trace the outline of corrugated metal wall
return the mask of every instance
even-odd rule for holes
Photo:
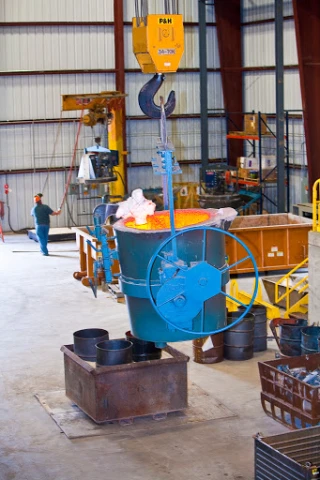
[[[2,108],[0,114],[0,121],[16,120],[57,119],[61,117],[61,94],[84,93],[96,93],[106,90],[115,90],[114,78],[111,74],[94,74],[75,74],[51,75],[47,74],[27,76],[23,75],[19,76],[6,76],[1,79],[0,88],[0,95],[4,99]],[[75,116],[75,112],[64,112],[62,116],[66,118]]]
[[[61,95],[69,93],[91,93],[115,89],[115,74],[101,71],[115,69],[114,38],[114,25],[84,25],[80,22],[113,22],[113,0],[78,1],[44,0],[13,1],[5,0],[0,4],[0,21],[9,23],[0,27],[0,71],[8,73],[0,81],[0,93],[2,100],[0,122],[15,121],[15,125],[0,125],[0,169],[30,169],[30,173],[17,175],[0,175],[0,199],[9,200],[12,228],[18,229],[30,226],[29,212],[34,192],[44,188],[45,200],[55,208],[59,205],[65,186],[65,171],[47,174],[31,172],[36,168],[62,167],[66,168],[70,165],[77,126],[75,122],[53,123],[38,123],[37,120],[70,119],[76,117],[74,112],[61,112]],[[128,163],[149,162],[155,153],[156,140],[159,134],[158,121],[129,120],[127,124]],[[171,89],[175,89],[177,96],[176,114],[200,114],[199,73],[186,73],[168,75],[161,92],[166,97]],[[197,118],[168,121],[168,128],[176,146],[176,155],[179,160],[200,160],[200,122]],[[139,91],[148,78],[141,74],[127,72],[126,77],[126,92],[128,96],[126,104],[127,116],[142,116],[137,100]],[[199,67],[197,27],[187,26],[185,32],[186,51],[180,68],[194,69]],[[128,182],[130,190],[138,186],[158,186],[160,181],[153,176],[151,167],[128,168]],[[125,69],[137,69],[138,65],[132,52],[131,26],[125,25]],[[210,85],[210,99],[213,107],[222,107],[221,87],[219,74],[212,74]],[[186,22],[197,22],[197,3],[185,1],[179,3]],[[213,120],[212,125],[213,134],[210,142],[215,155],[221,156],[222,144],[219,124]],[[81,223],[90,222],[90,216],[81,216],[91,211],[89,200],[84,207],[71,196],[69,201],[74,204],[75,218],[79,212]],[[91,129],[83,128],[80,136],[77,159],[78,163],[82,149],[92,143]],[[213,28],[208,33],[211,45],[209,63],[218,67],[217,44]],[[183,181],[198,180],[198,168],[184,166]],[[134,1],[124,1],[124,20],[130,23],[134,14]],[[62,216],[53,219],[52,224],[61,226],[72,223],[65,208]],[[149,13],[163,12],[163,1],[149,1]],[[8,183],[11,191],[6,199],[3,194],[3,183]],[[50,25],[55,22],[73,22],[67,25]],[[27,25],[28,22],[42,22],[46,24]],[[75,70],[88,70],[88,73],[69,72]],[[35,74],[35,71],[48,71],[52,73]],[[3,226],[8,229],[8,215]],[[18,124],[22,121],[32,121],[27,124]],[[98,69],[100,73],[89,73]]]
[[[47,26],[5,27],[0,33],[0,41],[2,52],[0,59],[0,70],[48,70],[114,68],[113,26],[70,26]]]
[[[250,70],[244,72],[244,109],[248,112],[253,111],[274,114],[276,109],[275,54],[275,29],[274,22],[260,23],[253,23],[275,18],[275,2],[271,0],[243,0],[242,19],[244,24],[242,28],[243,34],[243,58],[244,66]],[[290,168],[290,206],[295,203],[308,201],[306,188],[307,182],[307,175],[304,132],[302,114],[302,107],[294,22],[292,17],[293,13],[291,0],[284,0],[284,63],[285,67],[284,80],[284,101],[285,109],[289,111],[290,117],[288,125],[289,153],[290,163],[296,168]],[[276,155],[276,142],[263,139],[262,153]],[[276,198],[276,186],[268,186],[267,195],[271,198]],[[276,207],[266,200],[265,207],[270,212],[276,212]],[[275,119],[268,117],[268,125],[275,134]],[[266,70],[259,70],[260,67],[271,67]],[[247,153],[251,149],[247,148]],[[254,71],[255,66],[258,70]]]
[[[274,7],[275,3],[274,0],[242,0],[242,22],[250,22],[261,21],[270,19],[274,19]],[[292,3],[291,0],[283,0],[283,7],[284,16],[292,15],[293,13]]]
[[[64,193],[68,169],[71,161],[77,128],[76,122],[56,123],[40,123],[36,120],[45,120],[74,118],[78,113],[72,112],[61,112],[61,95],[69,93],[88,93],[106,90],[115,90],[115,81],[114,74],[100,73],[63,73],[58,71],[87,70],[102,70],[114,69],[114,30],[112,25],[71,25],[75,22],[113,22],[113,1],[98,0],[50,1],[37,0],[19,1],[4,0],[0,6],[0,22],[6,22],[11,25],[0,27],[0,71],[7,72],[7,76],[1,77],[0,92],[2,103],[0,114],[0,122],[17,121],[15,125],[0,125],[0,170],[30,169],[30,173],[0,176],[0,199],[3,199],[3,185],[8,182],[10,189],[9,195],[4,199],[8,201],[10,215],[5,216],[4,229],[9,229],[8,220],[14,229],[18,229],[31,226],[30,210],[32,206],[32,197],[35,192],[44,190],[45,201],[55,209],[59,206]],[[52,226],[73,225],[72,217],[84,224],[90,221],[91,212],[97,201],[84,199],[77,201],[74,196],[67,198],[71,216],[65,206],[62,216],[52,218]],[[78,146],[78,160],[84,147],[92,144],[93,136],[91,130],[83,127]],[[46,168],[65,167],[64,171],[47,173]],[[49,22],[49,24],[27,26],[22,23]],[[68,25],[49,25],[54,22],[73,22]],[[33,173],[32,169],[45,169],[42,173]],[[34,71],[53,72],[34,75]],[[22,121],[32,121],[27,124],[18,124]],[[14,75],[19,72],[31,74]],[[74,172],[73,182],[76,176]]]
[[[93,70],[114,69],[114,41],[113,26],[103,25],[39,25],[29,26],[16,24],[0,27],[0,43],[1,47],[0,70],[9,74],[0,81],[0,94],[3,100],[0,115],[0,121],[12,121],[64,119],[76,117],[76,112],[61,112],[61,94],[96,92],[115,89],[114,75],[102,73],[63,73],[59,74],[59,70]],[[8,219],[14,229],[18,229],[31,226],[30,210],[32,205],[32,197],[35,192],[44,190],[44,200],[54,208],[59,206],[63,195],[69,166],[71,161],[77,128],[76,122],[59,123],[44,123],[32,122],[28,124],[0,125],[0,169],[30,169],[30,173],[0,176],[0,191],[2,195],[4,182],[9,184],[10,192],[7,198],[10,209],[10,217],[6,216],[3,228],[8,228]],[[19,1],[1,1],[0,12],[0,21],[12,23],[29,22],[113,22],[113,2],[104,0],[82,1]],[[85,200],[75,201],[75,197],[68,198],[71,217],[65,207],[62,216],[52,218],[52,226],[72,225],[72,216],[82,223],[90,222],[90,214],[96,201]],[[92,143],[92,130],[83,128],[78,147],[78,159],[84,147]],[[65,167],[65,171],[48,173],[45,169],[52,167]],[[33,71],[55,71],[55,74],[32,74]],[[27,71],[31,75],[13,75],[21,71]],[[33,173],[32,169],[44,169],[44,173]]]
[[[244,67],[274,67],[275,63],[275,31],[273,23],[268,23],[264,25],[251,25],[243,27],[243,49]],[[270,71],[245,72],[244,77],[245,103],[245,110],[248,111],[254,110],[269,113],[275,113],[275,71],[271,69]],[[294,23],[292,19],[284,21],[284,64],[293,68],[285,71],[284,85],[285,99],[285,109],[290,110],[301,110],[301,95],[300,90],[299,75],[297,67],[298,60],[297,55]]]
[[[0,124],[0,170],[29,169],[30,173],[15,175],[0,175],[0,200],[9,200],[12,228],[18,229],[30,226],[29,212],[34,192],[45,188],[45,201],[55,208],[59,206],[65,187],[66,170],[71,161],[77,126],[71,119],[76,116],[75,112],[61,113],[61,95],[69,93],[92,93],[115,89],[115,72],[114,36],[113,19],[113,0],[3,0],[0,5],[0,72],[6,72],[6,76],[1,76],[0,87],[1,103],[0,122],[16,121],[16,124]],[[128,178],[129,191],[137,187],[155,187],[160,185],[160,179],[154,176],[150,167],[129,167],[134,164],[149,162],[154,155],[159,126],[157,121],[136,119],[142,115],[137,100],[139,90],[150,77],[130,70],[139,68],[132,51],[130,25],[124,25],[126,83],[126,112],[129,117],[127,122]],[[168,130],[175,146],[177,159],[187,161],[200,160],[200,106],[199,75],[197,71],[182,71],[168,76],[160,92],[166,97],[171,89],[176,90],[177,100],[176,114],[186,116],[177,120],[168,119]],[[272,23],[243,26],[244,67],[274,66],[274,26]],[[271,113],[275,111],[275,88],[274,71],[253,71],[244,72],[245,109]],[[285,20],[285,63],[293,67],[285,73],[285,108],[297,110],[301,109],[301,101],[293,20]],[[226,154],[225,118],[210,118],[209,123],[210,158],[224,158]],[[189,24],[185,29],[185,53],[180,67],[189,70],[199,68],[198,26]],[[243,0],[243,22],[251,22],[274,17],[274,1]],[[209,110],[215,111],[224,108],[220,73],[210,71],[208,85]],[[90,213],[96,200],[77,201],[73,195],[69,200],[69,207],[74,219],[84,224],[90,222]],[[207,26],[208,50],[207,67],[217,70],[220,66],[215,26]],[[298,133],[293,148],[296,163],[305,162],[302,122],[297,121],[293,130]],[[198,2],[182,0],[178,4],[186,22],[198,22]],[[198,165],[183,165],[183,176],[176,181],[191,182],[198,181]],[[80,136],[77,159],[78,164],[82,149],[92,143],[93,136],[90,128],[83,128]],[[134,15],[134,1],[124,0],[124,20],[129,23]],[[61,226],[73,224],[66,208],[61,216],[53,219],[52,224]],[[163,0],[149,0],[149,13],[163,12]],[[215,22],[213,6],[207,6],[207,22]],[[285,1],[285,15],[292,15],[291,1]],[[39,123],[38,120],[55,121],[61,118],[71,120],[61,123]],[[47,174],[48,167],[63,167],[63,171]],[[11,193],[5,197],[3,186],[7,182]],[[31,172],[37,168],[45,169],[42,173]],[[8,214],[3,225],[8,230]],[[72,22],[67,25],[56,25],[60,22]],[[41,22],[37,25],[26,25],[29,23]],[[88,25],[89,22],[99,22],[95,25]],[[85,70],[81,74],[75,70]],[[30,121],[26,125],[20,121]]]
[[[113,21],[113,2],[109,0],[53,0],[3,0],[0,4],[0,22],[50,22],[57,21],[61,22],[66,21],[70,22],[83,21]]]

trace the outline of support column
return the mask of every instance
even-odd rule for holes
[[[108,128],[108,142],[110,150],[117,150],[119,153],[119,166],[113,168],[117,176],[117,181],[112,182],[108,185],[110,185],[110,196],[119,196],[110,200],[121,201],[121,197],[126,193],[125,166],[125,156],[123,155],[124,149],[123,123],[123,109],[121,105],[118,109],[111,109],[112,116],[112,120]],[[124,101],[124,99],[119,99],[119,103]]]
[[[320,178],[320,163],[319,158],[320,146],[319,123],[320,101],[320,2],[317,0],[293,0],[294,17],[296,32],[296,36],[299,66],[302,102],[302,106],[304,114],[304,123],[308,166],[309,182],[309,198],[311,198],[313,183]]]
[[[199,0],[198,5],[199,27],[199,50],[200,72],[200,104],[201,126],[201,148],[202,180],[205,181],[205,170],[208,166],[209,159],[208,116],[208,86],[207,63],[207,50],[206,27],[206,6],[204,0]]]
[[[119,152],[119,166],[115,169],[122,175],[123,181],[119,177],[117,181],[110,184],[110,189],[111,195],[126,194],[127,186],[126,141],[126,121],[125,98],[119,101],[121,102],[121,108],[115,112],[114,119],[109,128],[109,144],[111,149],[117,149]],[[115,76],[116,90],[122,93],[125,93],[125,76],[124,53],[124,32],[123,9],[123,0],[114,0],[114,34],[115,56]]]
[[[222,83],[225,110],[228,115],[228,131],[243,129],[243,90],[242,67],[242,57],[241,16],[241,0],[214,0],[219,52],[220,60]],[[243,145],[241,141],[229,140],[229,164],[235,166],[238,157],[243,155]]]
[[[275,0],[275,51],[276,67],[275,71],[276,79],[276,147],[277,169],[277,213],[283,213],[286,211],[285,204],[285,180],[284,176],[285,170],[284,134],[284,70],[283,47],[283,0]]]

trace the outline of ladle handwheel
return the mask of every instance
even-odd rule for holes
[[[222,332],[238,324],[249,311],[256,297],[258,288],[258,270],[254,257],[244,242],[231,233],[215,227],[193,227],[179,231],[164,241],[158,248],[151,258],[147,270],[146,287],[150,301],[157,314],[170,326],[175,329],[188,333],[205,336]],[[245,307],[241,315],[231,324],[212,331],[207,331],[203,329],[204,324],[205,302],[219,293],[234,301],[241,306]],[[218,268],[206,261],[207,251],[207,232],[219,233],[229,237],[239,244],[248,254],[231,265],[226,264],[222,267]],[[223,275],[228,274],[232,268],[250,259],[254,270],[255,281],[251,302],[247,305],[225,292],[223,286]],[[202,231],[202,257],[200,261],[195,262],[190,266],[185,263],[182,258],[175,258],[171,253],[176,251],[176,243],[179,237],[194,231]],[[200,313],[201,329],[185,328],[178,324],[174,311],[178,312],[188,319],[195,319]],[[155,269],[159,269],[159,259],[166,264],[169,271],[168,279],[164,283],[155,285],[154,276]]]

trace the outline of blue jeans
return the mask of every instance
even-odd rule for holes
[[[36,233],[39,241],[40,247],[41,252],[45,255],[48,255],[47,242],[48,244],[49,225],[37,225],[36,228]]]

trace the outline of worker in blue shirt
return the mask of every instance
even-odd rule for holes
[[[40,193],[34,195],[34,199],[35,205],[31,211],[31,214],[34,218],[36,233],[39,241],[41,253],[45,256],[49,255],[47,247],[49,230],[50,226],[50,215],[55,216],[60,215],[61,209],[54,211],[47,205],[43,204],[41,199],[43,195]]]

